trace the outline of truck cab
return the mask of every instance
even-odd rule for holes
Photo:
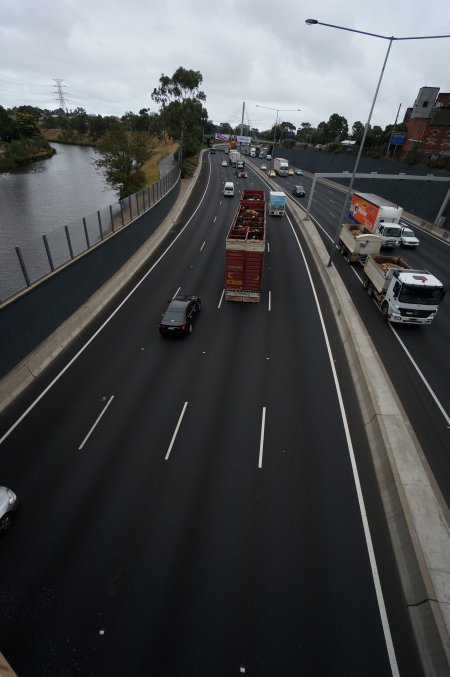
[[[401,240],[402,227],[397,223],[395,223],[380,221],[376,228],[376,233],[382,237],[381,248],[395,248],[400,246]]]

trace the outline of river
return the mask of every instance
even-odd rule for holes
[[[41,259],[45,254],[42,237],[44,234],[55,238],[64,232],[64,227],[119,201],[116,194],[106,183],[103,176],[96,171],[92,161],[97,155],[95,149],[89,147],[52,143],[57,153],[50,158],[36,162],[15,173],[0,174],[0,299],[4,299],[24,286],[23,278],[15,249],[18,245],[26,258],[27,267],[33,267],[32,260]],[[42,273],[41,266],[37,264],[34,279]]]

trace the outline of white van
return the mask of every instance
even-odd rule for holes
[[[234,195],[234,183],[232,182],[225,182],[223,191],[223,195],[225,196],[229,196],[233,197]]]

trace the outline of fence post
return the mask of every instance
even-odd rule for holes
[[[15,249],[22,270],[27,286],[30,286],[31,284],[26,268],[21,251],[19,246],[16,246]]]
[[[74,257],[72,245],[70,235],[68,226],[67,225],[63,228],[65,228],[66,236],[68,244],[70,255],[71,259],[75,258]]]
[[[139,192],[138,192],[134,195],[136,195],[137,213],[137,217],[138,216],[140,215],[139,202]]]
[[[100,233],[100,237],[102,241],[103,239],[103,232],[102,228],[101,219],[100,211],[97,211],[98,221]]]
[[[110,205],[109,207],[110,213],[111,227],[113,234],[115,231],[113,215],[112,205]]]
[[[149,208],[150,210],[151,205],[150,190],[150,186],[148,186],[147,189],[148,198]]]
[[[145,199],[146,190],[144,189],[142,190],[143,202],[143,212],[145,213],[146,210]]]
[[[90,248],[90,244],[88,232],[87,228],[86,219],[87,218],[83,217],[83,223],[85,235],[87,246],[88,250]]]
[[[44,234],[43,237],[45,247],[51,270],[54,271],[54,266],[50,250],[48,243],[47,235]]]
[[[121,215],[122,225],[124,228],[125,224],[124,219],[123,207],[122,200],[120,203]]]
[[[130,215],[130,222],[132,221],[133,217],[132,211],[131,196],[130,197],[129,195],[128,200]]]

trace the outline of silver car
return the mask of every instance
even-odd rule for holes
[[[18,500],[16,494],[10,489],[0,485],[0,534],[6,531],[10,526],[17,508]]]
[[[415,235],[411,228],[407,227],[402,227],[401,236],[401,247],[411,247],[416,248],[419,244],[419,239]]]

